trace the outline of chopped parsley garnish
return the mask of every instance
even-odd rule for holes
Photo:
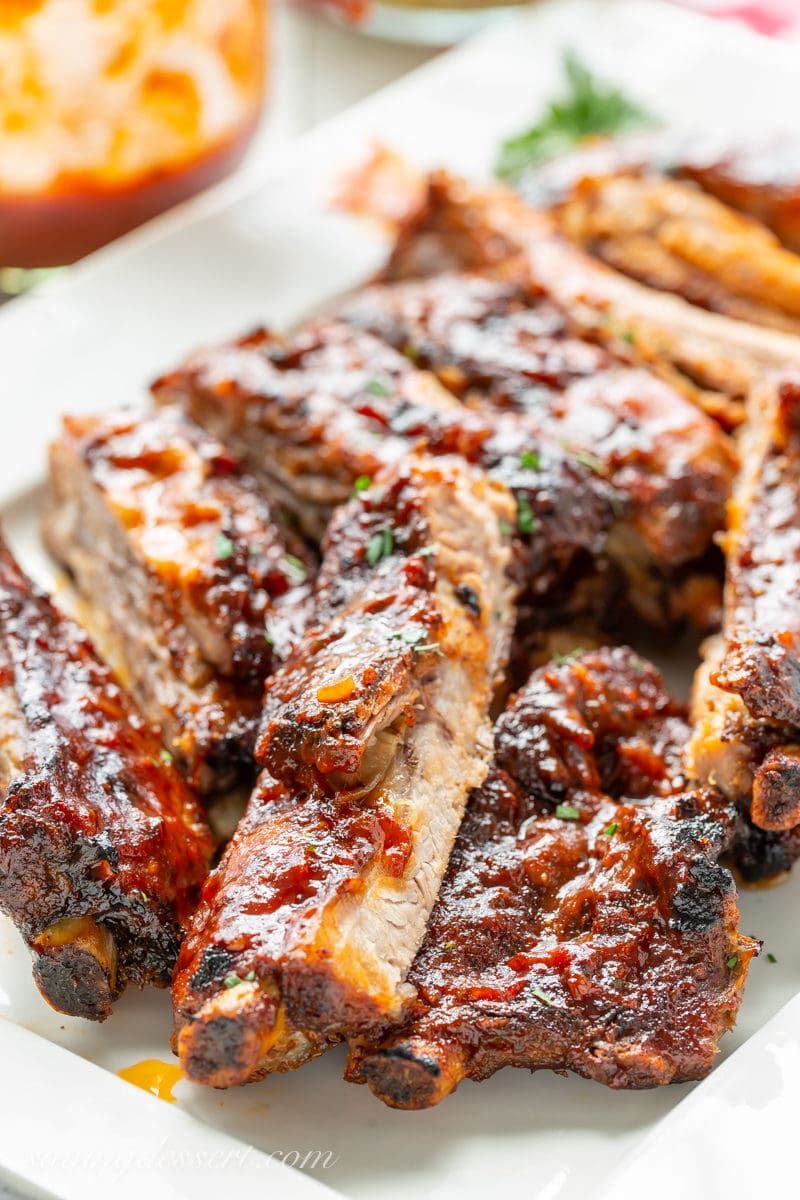
[[[738,954],[733,954],[727,958],[725,963],[726,967],[730,970],[734,970],[739,964],[739,958]]]
[[[525,495],[520,493],[516,496],[517,506],[517,524],[519,532],[523,534],[533,534],[537,528],[537,523],[533,513],[529,498]]]
[[[366,548],[366,558],[369,565],[374,566],[383,558],[391,556],[394,546],[394,541],[391,529],[387,528],[380,533],[377,533],[372,536]]]
[[[221,532],[216,535],[214,543],[214,552],[216,560],[225,560],[234,556],[235,552],[235,547],[233,542],[228,536]]]
[[[521,456],[520,462],[522,467],[529,470],[539,470],[541,463],[541,459],[539,453],[534,451],[525,451]]]
[[[357,494],[367,490],[370,486],[372,481],[370,477],[366,475],[361,475],[354,481],[354,493]]]
[[[306,581],[308,572],[306,566],[300,559],[290,553],[283,556],[283,565],[286,572],[292,582],[297,584]]]
[[[138,894],[142,901],[142,902],[147,903],[149,902],[149,897],[147,893],[139,888]]]
[[[440,656],[444,656],[438,641],[432,641],[432,642],[421,644],[416,644],[412,647],[416,653],[433,652]]]
[[[254,970],[250,970],[244,977],[244,981],[249,982],[255,981],[256,976]]]
[[[551,996],[538,987],[533,987],[532,992],[533,996],[548,1006],[554,1006],[555,1002]]]
[[[225,977],[224,982],[225,988],[230,989],[242,983],[243,981],[239,975],[235,973],[231,973]]]
[[[557,665],[566,665],[573,661],[585,652],[582,647],[577,647],[566,654],[554,654],[554,660]]]
[[[615,87],[598,79],[584,66],[573,51],[565,53],[564,66],[569,91],[563,99],[549,104],[541,121],[502,143],[495,171],[499,178],[512,181],[517,179],[529,168],[571,150],[589,135],[609,135],[654,123],[652,117]]]
[[[603,831],[604,835],[610,837],[614,836],[618,830],[619,826],[618,822],[611,822]]]
[[[387,634],[388,640],[401,640],[410,645],[414,646],[424,641],[426,634],[424,630],[405,629],[391,632]]]
[[[366,386],[366,391],[370,394],[377,397],[387,397],[391,395],[392,390],[390,386],[381,380],[376,378],[369,381]]]
[[[576,461],[598,475],[604,475],[607,473],[605,464],[595,455],[588,451],[582,450],[578,450],[574,456]]]
[[[773,964],[777,963],[777,958],[772,952],[768,952],[766,956],[768,962]]]
[[[166,765],[171,765],[174,761],[174,757],[166,748],[162,748],[159,752],[159,757],[162,763]]]
[[[565,820],[578,820],[581,814],[579,809],[569,804],[560,804],[556,806],[555,813],[556,817]]]

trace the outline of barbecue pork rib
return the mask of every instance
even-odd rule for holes
[[[60,614],[22,572],[4,543],[0,543],[0,701],[4,720],[0,748],[0,907],[13,920],[33,954],[35,980],[46,1001],[61,1012],[99,1021],[108,1016],[113,1001],[128,984],[168,986],[184,921],[206,874],[211,855],[211,839],[194,796],[161,747],[79,628]]]
[[[687,790],[680,754],[688,732],[680,707],[669,697],[657,672],[627,648],[601,649],[538,670],[495,725],[495,758],[486,782],[472,794],[428,930],[408,977],[418,992],[403,1021],[380,1040],[365,1035],[352,1041],[347,1078],[367,1084],[380,1099],[395,1108],[418,1109],[438,1103],[464,1079],[482,1080],[504,1066],[570,1070],[613,1087],[645,1087],[701,1077],[710,1069],[721,1035],[733,1025],[754,943],[738,934],[735,882],[718,860],[733,829],[732,807],[711,791]]]
[[[381,1028],[399,1016],[411,993],[404,979],[424,932],[469,793],[486,775],[491,748],[488,708],[506,661],[513,620],[510,538],[502,530],[514,515],[511,494],[457,458],[409,457],[336,513],[326,535],[312,618],[301,647],[268,682],[258,755],[265,768],[238,831],[208,883],[178,963],[174,984],[177,1050],[189,1078],[216,1086],[240,1084],[271,1071],[292,1069],[349,1033]]]
[[[273,644],[267,626],[291,591],[291,607],[302,605],[304,580],[310,569],[307,552],[281,523],[276,509],[226,449],[176,408],[141,416],[128,413],[66,418],[61,436],[50,449],[51,494],[44,525],[48,547],[73,576],[101,636],[99,640],[150,722],[161,729],[166,743],[194,784],[204,791],[227,784],[251,763],[264,683],[273,666]]]
[[[576,600],[575,578],[612,559],[634,605],[651,623],[665,625],[684,615],[687,578],[710,572],[703,559],[722,523],[734,471],[732,444],[713,422],[666,385],[645,372],[620,365],[596,347],[563,337],[563,322],[552,309],[528,307],[523,288],[475,276],[451,277],[365,293],[345,309],[350,325],[327,318],[311,323],[287,342],[261,331],[231,346],[198,352],[180,369],[157,382],[154,393],[161,402],[182,402],[191,416],[248,457],[249,466],[273,477],[312,533],[323,526],[332,506],[347,497],[356,479],[370,477],[382,461],[395,461],[420,441],[433,453],[459,452],[511,487],[518,499],[521,573],[535,588],[538,605],[546,593],[559,611]],[[466,405],[382,339],[408,349],[407,333],[414,348],[470,404]],[[691,614],[703,628],[705,619],[695,602]],[[541,322],[552,325],[553,337],[539,333]],[[381,339],[356,326],[369,323]],[[562,367],[562,347],[571,364]]]
[[[525,200],[535,208],[549,208],[562,202],[583,179],[621,175],[677,178],[693,183],[728,206],[751,217],[772,231],[787,248],[800,253],[800,142],[797,138],[781,137],[744,142],[738,137],[735,145],[705,133],[699,135],[668,131],[605,139],[593,137],[571,152],[526,171],[517,185]]]
[[[625,543],[614,556],[622,563],[644,560],[666,573],[702,557],[724,520],[724,507],[735,473],[735,457],[730,440],[709,417],[651,373],[626,365],[599,347],[571,336],[564,316],[552,303],[517,283],[468,274],[444,274],[432,278],[367,289],[346,302],[338,315],[401,348],[421,365],[435,371],[445,385],[466,403],[483,402],[524,415],[538,434],[556,441],[610,482],[625,510],[626,524],[612,535],[612,547],[619,536]]]
[[[424,181],[420,175],[407,188],[406,204],[389,213],[382,210],[386,172],[396,172],[395,156],[384,149],[363,166],[344,189],[340,202],[350,210],[386,215],[398,231],[384,274],[388,282],[454,270],[470,270],[522,281],[563,313],[571,333],[610,348],[617,357],[650,368],[729,428],[743,420],[744,398],[766,369],[788,370],[800,366],[800,340],[786,333],[705,311],[677,296],[655,291],[606,266],[566,240],[550,215],[531,209],[507,187],[481,188],[439,171]]]
[[[712,783],[748,811],[755,825],[767,831],[789,831],[800,824],[800,614],[794,606],[800,587],[800,378],[767,380],[752,391],[741,442],[743,468],[731,502],[726,547],[727,566],[723,634],[706,645],[704,665],[698,671],[693,702],[694,734],[689,750],[690,767],[699,780]]]
[[[796,335],[800,330],[800,257],[785,248],[768,229],[685,182],[624,174],[616,176],[585,177],[554,211],[558,225],[568,238],[620,271],[656,289],[677,293],[693,304],[743,320],[774,327]]]

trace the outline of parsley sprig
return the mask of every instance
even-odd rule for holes
[[[622,93],[619,89],[596,78],[571,50],[564,56],[564,68],[569,90],[564,98],[550,103],[541,121],[523,132],[506,140],[501,147],[495,171],[499,178],[514,182],[530,167],[569,151],[587,136],[618,134],[622,131],[654,123],[652,116]]]

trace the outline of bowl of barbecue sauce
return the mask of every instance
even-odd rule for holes
[[[262,107],[266,73],[266,6],[261,0],[44,0],[3,0],[0,9],[0,257],[3,267],[50,267],[70,263],[223,177],[238,164],[255,130]]]

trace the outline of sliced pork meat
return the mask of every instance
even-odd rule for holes
[[[303,604],[311,567],[307,551],[282,521],[278,509],[242,470],[229,451],[176,408],[145,415],[118,414],[65,419],[62,435],[51,448],[51,495],[44,526],[48,547],[73,575],[102,645],[149,720],[163,731],[164,740],[195,784],[206,790],[226,784],[250,764],[264,683],[272,668],[282,603],[294,611]]]
[[[691,767],[699,779],[712,783],[750,812],[754,825],[768,831],[789,831],[800,824],[800,610],[795,599],[800,593],[800,377],[766,381],[752,391],[741,441],[742,471],[730,507],[729,531],[726,537],[727,573],[722,636],[706,645],[705,663],[698,672],[693,703],[695,730],[690,750]]]
[[[469,793],[485,777],[492,743],[487,713],[505,664],[513,621],[509,525],[515,511],[510,493],[458,459],[411,456],[397,469],[389,469],[334,517],[325,539],[312,620],[300,649],[269,681],[258,749],[265,770],[238,831],[207,886],[175,976],[176,1045],[188,1077],[219,1087],[242,1083],[271,1071],[291,1069],[347,1034],[380,1028],[398,1017],[412,993],[404,980],[430,915]]]
[[[417,994],[402,1023],[380,1039],[362,1036],[352,1041],[348,1079],[367,1084],[380,1099],[395,1108],[418,1109],[438,1103],[464,1079],[483,1080],[504,1066],[569,1070],[616,1088],[643,1087],[702,1077],[710,1069],[722,1034],[734,1024],[754,943],[738,934],[734,880],[718,860],[731,838],[734,822],[731,806],[712,791],[689,790],[680,759],[688,730],[680,707],[669,697],[657,672],[627,648],[596,650],[537,671],[495,726],[495,759],[485,784],[473,793],[425,939],[408,977]]]
[[[19,568],[5,544],[0,544],[0,703],[3,713],[0,765],[0,908],[13,920],[33,954],[34,978],[46,1001],[63,1013],[102,1021],[126,985],[169,985],[183,926],[208,869],[213,845],[196,800],[156,736],[145,724],[79,628],[60,614]]]

